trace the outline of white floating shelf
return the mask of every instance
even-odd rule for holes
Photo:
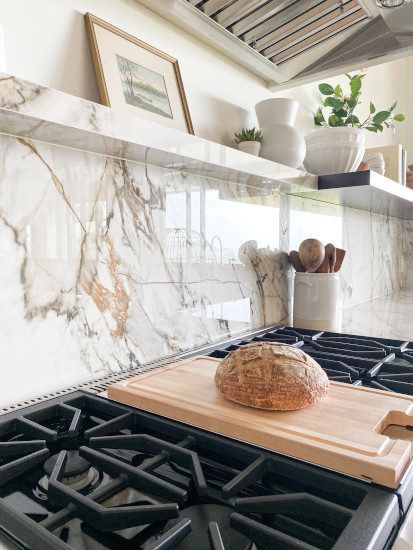
[[[406,219],[413,219],[413,191],[373,172],[360,172],[319,177],[258,157],[253,156],[223,145],[183,132],[55,90],[29,82],[0,72],[0,133],[46,143],[137,162],[194,175],[256,188],[262,193],[283,193]]]
[[[123,159],[183,172],[194,175],[258,188],[265,192],[298,192],[302,189],[317,189],[317,177],[235,149],[126,113],[8,75],[0,73],[0,133]]]
[[[318,181],[319,191],[304,191],[292,194],[328,203],[381,214],[403,219],[413,219],[413,190],[399,184],[373,171],[363,171],[350,173],[319,176]]]

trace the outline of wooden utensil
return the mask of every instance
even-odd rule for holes
[[[334,268],[334,272],[338,272],[340,269],[342,265],[344,258],[346,254],[346,251],[342,249],[338,248],[336,248],[336,260]]]
[[[382,434],[388,425],[413,426],[413,397],[332,381],[328,395],[316,405],[298,411],[267,411],[244,406],[227,400],[219,394],[214,384],[214,376],[219,359],[202,356],[197,356],[140,375],[108,387],[109,398],[221,434],[351,475],[393,488],[397,487],[411,459],[410,443],[401,439],[393,440]]]
[[[294,250],[290,252],[289,256],[290,262],[295,270],[298,272],[305,272],[306,270],[303,264],[300,259],[299,254],[297,251]]]
[[[336,250],[335,246],[331,243],[328,243],[325,247],[325,256],[327,257],[328,261],[328,272],[330,273],[334,273],[334,268],[336,261]]]
[[[328,273],[329,271],[329,258],[326,253],[322,264],[317,268],[316,273]]]
[[[312,238],[304,240],[299,247],[299,256],[302,263],[308,272],[315,272],[318,268],[322,264],[325,257],[325,249],[323,244],[319,240]]]

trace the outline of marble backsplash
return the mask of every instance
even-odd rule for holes
[[[306,237],[313,236],[349,250],[341,275],[345,306],[404,287],[407,277],[403,258],[413,250],[412,223],[295,197],[275,195],[266,190],[184,174],[179,172],[0,134],[0,366],[2,374],[1,406],[105,375],[168,357],[256,328],[289,321],[289,266],[286,253]]]
[[[288,241],[291,249],[297,249],[301,241],[309,236],[316,237],[325,243],[332,242],[335,246],[345,249],[347,253],[340,272],[343,302],[343,307],[351,306],[392,292],[396,292],[407,286],[410,273],[410,260],[413,250],[413,220],[404,220],[382,215],[296,197],[286,198],[289,203]]]
[[[21,399],[177,354],[243,331],[285,320],[288,314],[286,272],[288,265],[285,256],[278,252],[280,217],[276,196],[248,187],[185,175],[178,172],[8,136],[0,135],[0,355],[2,378],[1,399]],[[16,380],[26,380],[16,392]]]

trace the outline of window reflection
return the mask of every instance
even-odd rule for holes
[[[242,244],[250,240],[256,240],[259,248],[275,248],[279,246],[279,210],[275,206],[275,198],[266,198],[266,205],[262,204],[261,197],[249,197],[242,200],[235,197],[231,200],[222,198],[219,190],[198,188],[188,186],[185,192],[168,193],[166,198],[165,233],[164,245],[166,260],[173,262],[227,264],[239,264],[238,251]]]

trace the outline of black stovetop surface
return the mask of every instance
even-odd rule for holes
[[[252,337],[234,340],[207,350],[207,354],[213,357],[223,358],[231,351],[243,345],[256,341],[282,342],[299,347],[317,361],[328,375],[329,379],[345,383],[365,386],[383,390],[406,394],[413,396],[413,343],[406,341],[318,331],[288,327],[279,327],[272,329],[258,332]]]
[[[246,550],[251,548],[292,550],[330,549],[339,550],[383,549],[390,546],[412,497],[412,475],[406,475],[402,485],[396,492],[353,479],[149,413],[81,392],[75,392],[0,417],[0,534],[7,536],[15,547],[34,550],[69,549],[192,549]]]

